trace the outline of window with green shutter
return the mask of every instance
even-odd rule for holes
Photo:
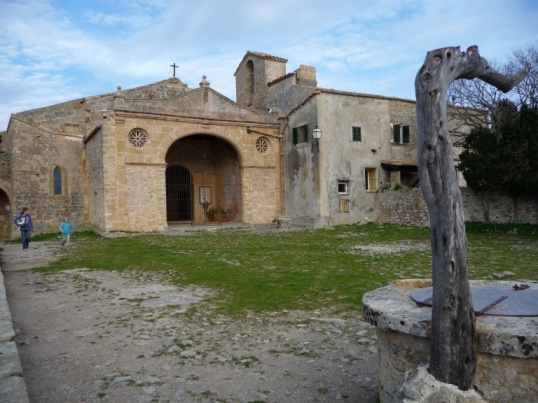
[[[293,145],[296,145],[300,143],[308,142],[309,140],[308,126],[306,125],[301,125],[303,126],[294,127],[292,130],[292,137]]]
[[[409,126],[403,126],[402,129],[402,143],[409,143],[410,139]]]
[[[400,143],[400,125],[393,125],[393,142],[396,143]]]
[[[361,127],[352,127],[352,140],[354,141],[358,141],[358,142],[362,141],[361,134]]]
[[[410,141],[410,135],[409,126],[393,125],[393,142],[396,143],[400,144],[409,143]]]

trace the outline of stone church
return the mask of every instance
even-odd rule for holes
[[[138,88],[126,89],[119,88],[114,92],[13,114],[6,132],[2,132],[0,176],[0,236],[6,240],[19,234],[11,221],[24,205],[29,207],[38,233],[56,231],[62,217],[69,216],[77,229],[88,228],[98,232],[121,231],[162,231],[173,225],[230,222],[256,224],[280,222],[315,227],[377,220],[378,190],[398,184],[412,187],[417,185],[415,101],[342,91],[318,87],[315,67],[301,65],[291,73],[286,71],[287,59],[248,50],[235,71],[236,102],[213,90],[205,75],[197,88],[191,89],[176,77]]]

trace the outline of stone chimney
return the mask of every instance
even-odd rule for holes
[[[301,65],[300,64],[300,68],[296,72],[296,77],[297,85],[301,86],[310,87],[317,87],[316,68],[311,66]]]

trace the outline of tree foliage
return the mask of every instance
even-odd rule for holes
[[[537,134],[538,122],[536,118],[538,107],[538,47],[533,46],[514,51],[510,60],[503,64],[491,63],[495,69],[507,75],[512,75],[523,68],[527,73],[527,77],[523,80],[508,94],[481,80],[457,80],[450,87],[447,98],[451,105],[452,127],[454,127],[455,145],[463,147],[459,166],[469,186],[478,196],[482,204],[485,222],[489,222],[489,200],[492,192],[499,191],[506,193],[514,198],[515,218],[517,222],[517,202],[520,195],[538,195],[538,155]],[[474,128],[468,136],[465,132],[470,127]]]
[[[516,105],[506,100],[502,100],[495,111],[493,128],[480,127],[474,128],[462,143],[463,151],[460,155],[460,163],[458,168],[462,173],[468,185],[478,196],[482,205],[485,222],[489,222],[489,201],[491,193],[497,191],[506,193],[513,197],[515,202],[516,222],[517,220],[517,200],[520,195],[538,195],[538,108],[523,105],[518,112]]]
[[[518,114],[514,115],[508,115],[500,124],[500,130],[501,136],[499,142],[499,152],[501,156],[500,165],[502,169],[503,188],[511,195],[516,198],[521,195],[538,195],[538,107],[531,108],[524,104]]]
[[[458,169],[462,172],[467,184],[477,195],[481,203],[484,214],[484,222],[490,222],[489,207],[490,196],[491,192],[499,189],[501,184],[501,177],[500,160],[498,139],[490,129],[483,127],[479,127],[472,130],[463,143],[463,147],[464,151],[460,154],[460,162]]]
[[[523,105],[526,105],[530,108],[538,108],[538,48],[534,45],[526,48],[517,50],[513,52],[513,58],[506,64],[505,69],[508,74],[512,74],[521,69],[524,69],[528,74],[527,78],[520,83],[514,90],[515,97],[512,99],[517,100],[516,105],[518,108]]]

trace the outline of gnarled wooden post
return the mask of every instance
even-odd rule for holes
[[[472,386],[476,363],[475,320],[468,278],[467,245],[462,201],[453,160],[452,145],[448,129],[446,107],[446,96],[448,88],[454,80],[479,78],[506,93],[516,85],[527,75],[522,71],[511,77],[504,76],[492,69],[486,60],[480,56],[477,46],[470,46],[465,53],[457,47],[442,48],[428,52],[426,59],[416,76],[415,85],[417,103],[419,171],[420,186],[429,211],[432,255],[433,283],[432,333],[429,372],[439,381],[456,385],[463,390],[467,390]]]

